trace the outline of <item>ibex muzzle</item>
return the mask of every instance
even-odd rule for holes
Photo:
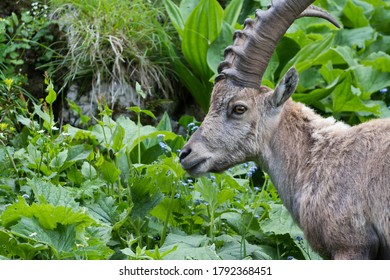
[[[329,14],[310,5],[313,1],[275,0],[268,11],[257,11],[255,20],[247,20],[243,31],[236,32],[233,45],[225,50],[225,60],[220,64],[218,76],[213,90],[210,109],[201,126],[192,136],[181,152],[180,159],[183,168],[196,177],[207,172],[220,172],[241,162],[254,161],[269,174],[285,205],[301,228],[312,247],[324,257],[336,259],[390,259],[390,120],[376,120],[352,127],[331,118],[324,119],[302,104],[292,101],[290,97],[298,83],[298,72],[293,68],[288,71],[274,90],[261,86],[261,79],[277,43],[294,20],[301,16],[319,16],[334,22]]]

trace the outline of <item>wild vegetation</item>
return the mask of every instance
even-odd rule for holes
[[[265,8],[271,1],[219,1],[213,0],[183,1],[74,1],[55,0],[33,3],[29,10],[2,18],[0,22],[0,176],[0,257],[4,259],[298,259],[317,259],[285,208],[267,175],[250,163],[237,166],[224,173],[192,178],[179,166],[178,152],[200,123],[192,116],[169,116],[164,112],[156,116],[148,107],[142,109],[140,100],[166,92],[165,98],[191,93],[199,111],[207,112],[212,83],[218,62],[222,60],[224,47],[232,43],[232,30],[242,27],[243,19],[253,15],[254,8]],[[263,79],[265,84],[273,88],[278,79],[294,64],[300,75],[300,82],[294,99],[307,104],[324,115],[331,115],[352,125],[374,118],[389,118],[390,92],[390,1],[368,0],[317,0],[316,4],[331,12],[343,26],[341,30],[320,19],[306,18],[297,20],[279,44]],[[88,81],[90,88],[121,83],[126,89],[123,94],[133,93],[133,103],[125,104],[132,116],[115,116],[114,107],[104,98],[96,98],[97,114],[89,115],[75,102],[68,102],[83,128],[62,123],[58,109],[66,100],[66,90],[69,84]],[[30,90],[37,80],[32,80],[31,68],[42,77],[41,89]],[[179,85],[169,83],[176,78]],[[79,95],[89,94],[81,89]]]

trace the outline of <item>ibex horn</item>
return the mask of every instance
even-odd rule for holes
[[[244,24],[244,30],[235,31],[233,39],[235,43],[225,49],[224,60],[220,64],[218,68],[218,75],[215,81],[217,82],[222,79],[226,78],[231,80],[235,85],[244,87],[259,88],[265,71],[277,44],[287,30],[295,20],[300,17],[318,17],[326,19],[339,28],[339,23],[327,12],[317,7],[311,5],[314,0],[273,0],[272,4],[267,11],[257,10],[255,20],[247,19]]]

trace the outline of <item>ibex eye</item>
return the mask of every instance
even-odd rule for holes
[[[239,115],[244,113],[245,111],[246,113],[247,108],[243,105],[236,105],[235,107],[234,105],[233,112],[233,113],[238,114],[239,114]]]

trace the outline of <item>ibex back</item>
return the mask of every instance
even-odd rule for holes
[[[302,16],[319,16],[327,19],[336,24],[329,14],[310,5],[313,1],[275,0],[268,11],[258,11],[255,20],[247,20],[243,31],[236,32],[234,45],[225,50],[225,59],[221,64],[212,95],[211,105],[209,111],[202,124],[183,148],[180,157],[183,168],[195,176],[210,172],[220,172],[236,164],[248,161],[254,161],[268,172],[279,193],[282,200],[304,232],[307,239],[313,248],[326,258],[341,259],[390,259],[390,120],[375,120],[352,127],[331,118],[324,119],[302,104],[292,101],[290,97],[298,83],[298,74],[294,67],[289,70],[273,91],[260,85],[262,76],[278,41],[296,18]]]

